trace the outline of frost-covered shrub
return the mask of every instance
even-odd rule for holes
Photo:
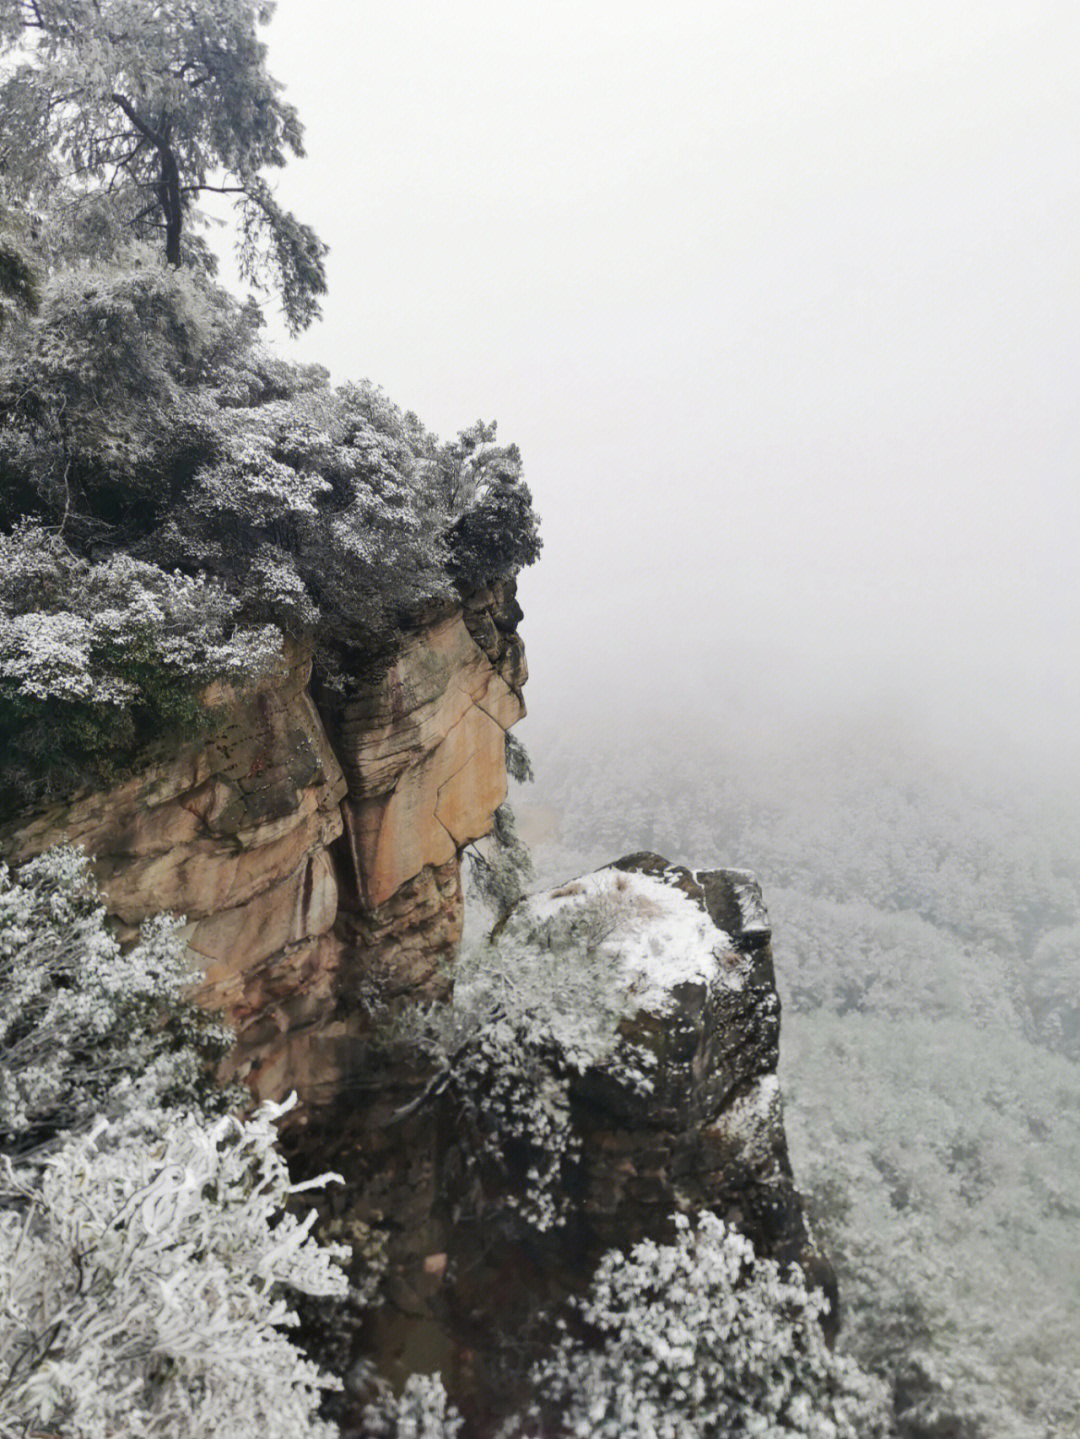
[[[476,425],[445,445],[368,382],[331,388],[325,370],[276,361],[258,341],[258,309],[235,302],[197,265],[173,274],[142,246],[113,239],[72,264],[69,246],[56,244],[37,315],[24,313],[0,331],[0,522],[12,577],[0,616],[0,728],[18,737],[0,762],[33,798],[28,782],[73,766],[78,778],[97,779],[163,729],[192,728],[205,667],[177,641],[190,632],[193,650],[216,648],[220,674],[252,675],[259,657],[239,652],[268,625],[313,642],[321,680],[337,687],[390,653],[407,622],[427,606],[510,575],[539,553],[535,516],[516,449],[496,443],[494,425]],[[15,602],[23,569],[56,570],[49,597]],[[97,626],[98,609],[112,615],[112,630]],[[162,622],[171,640],[167,654],[159,644]]]
[[[403,619],[426,603],[513,573],[539,554],[536,520],[516,449],[495,443],[495,425],[476,425],[444,445],[369,382],[330,388],[325,370],[277,362],[258,342],[259,312],[239,305],[195,269],[172,275],[134,245],[111,258],[56,269],[46,285],[40,315],[0,338],[0,465],[7,481],[0,502],[0,529],[31,516],[59,528],[80,555],[118,550],[167,568],[215,575],[251,618],[268,619],[295,632],[314,632],[323,658],[391,642]]]
[[[497,930],[502,926],[512,909],[525,894],[525,884],[534,874],[531,858],[527,847],[517,834],[515,817],[509,804],[504,803],[494,812],[492,832],[481,849],[474,846],[469,850],[469,875],[472,893],[493,913]],[[511,753],[519,770],[529,762],[524,750],[519,744],[513,751],[507,746],[508,765]]]
[[[634,911],[639,898],[628,892],[615,901],[583,888],[580,898],[564,908],[559,923],[540,923],[525,906],[519,907],[496,942],[483,942],[466,949],[455,966],[453,1002],[415,1010],[407,1035],[425,1047],[440,1067],[429,1091],[449,1095],[464,1123],[476,1162],[498,1183],[487,1186],[489,1204],[497,1190],[505,1210],[515,1212],[530,1228],[544,1232],[565,1222],[567,1179],[579,1149],[571,1115],[571,1083],[590,1069],[607,1069],[630,1089],[649,1091],[655,1056],[621,1036],[620,1021],[632,1008],[631,982],[610,955],[599,953],[595,914],[617,910],[620,923],[632,925],[651,916]]]
[[[126,245],[108,262],[95,258],[56,267],[42,287],[40,312],[32,323],[9,327],[0,364],[0,461],[8,483],[0,507],[5,524],[31,512],[58,522],[65,513],[78,534],[92,518],[100,540],[106,525],[152,524],[196,457],[211,453],[216,407],[206,381],[229,370],[252,341],[259,317],[193,270],[165,270],[149,245]]]
[[[463,1420],[448,1398],[440,1375],[413,1374],[409,1377],[400,1396],[396,1396],[386,1387],[376,1400],[364,1408],[364,1432],[368,1439],[456,1439],[463,1427]]]
[[[495,443],[495,426],[479,425],[460,435],[457,448],[458,464],[457,479],[458,513],[449,536],[454,575],[468,589],[499,576],[510,574],[535,562],[539,555],[541,544],[529,492],[522,481],[521,456],[516,446],[500,446]]]
[[[273,627],[238,624],[239,602],[214,581],[166,571],[122,554],[96,564],[74,557],[59,535],[28,522],[0,540],[0,760],[17,795],[37,783],[59,789],[80,779],[112,779],[139,748],[160,735],[191,736],[210,723],[211,713],[199,694],[212,679],[249,680],[270,668],[280,653],[280,633]]]
[[[38,267],[24,231],[28,228],[22,218],[4,203],[4,188],[0,183],[0,334],[6,321],[26,312],[36,312],[40,302]]]
[[[333,675],[343,654],[390,644],[405,619],[428,601],[454,598],[456,582],[473,589],[530,561],[501,529],[486,547],[478,541],[467,563],[457,557],[456,525],[484,512],[495,489],[523,508],[519,525],[531,526],[534,542],[530,559],[538,552],[530,495],[520,476],[520,460],[501,466],[497,457],[511,451],[474,439],[477,432],[494,435],[494,426],[478,427],[445,446],[371,384],[349,384],[336,389],[314,382],[296,386],[287,396],[260,404],[224,408],[218,417],[215,460],[198,468],[159,532],[147,541],[157,559],[217,573],[242,599],[247,613],[315,634],[321,664]]]
[[[14,876],[0,865],[0,1147],[11,1153],[24,1152],[64,1131],[87,1123],[102,1111],[115,1115],[128,1105],[221,1104],[223,1096],[213,1087],[211,1068],[231,1044],[231,1032],[183,999],[193,980],[177,921],[163,915],[145,922],[139,942],[124,952],[108,929],[103,906],[83,852],[65,844],[28,863]]]
[[[505,760],[508,776],[519,784],[532,782],[535,777],[531,760],[523,744],[511,731],[507,731],[505,737]]]
[[[819,1292],[809,1290],[797,1266],[785,1276],[773,1261],[755,1257],[751,1243],[710,1213],[701,1213],[694,1224],[678,1215],[675,1244],[640,1243],[627,1256],[614,1250],[602,1259],[587,1297],[577,1304],[588,1337],[565,1336],[554,1354],[536,1368],[534,1380],[542,1409],[552,1405],[560,1417],[558,1433],[589,1439],[769,1439],[875,1439],[889,1434],[884,1386],[829,1350],[819,1323],[828,1303]]]
[[[289,1289],[330,1297],[345,1293],[344,1250],[318,1246],[310,1235],[316,1212],[301,1221],[287,1207],[295,1187],[275,1147],[275,1119],[289,1106],[267,1105],[250,1121],[141,1113],[71,1140],[33,1176],[17,1176],[7,1163],[0,1223],[0,1432],[55,1432],[77,1439],[140,1433],[166,1439],[328,1439],[334,1431],[317,1417],[320,1394],[337,1383],[319,1372],[282,1332],[296,1322],[288,1298]]]

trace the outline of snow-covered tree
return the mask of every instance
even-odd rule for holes
[[[292,1104],[264,1106],[250,1122],[217,1115],[235,1096],[214,1086],[212,1068],[232,1039],[229,1031],[184,999],[194,977],[176,920],[164,915],[145,923],[140,939],[124,952],[111,933],[84,854],[64,845],[24,865],[15,876],[0,866],[0,1434],[61,1432],[69,1439],[97,1439],[120,1434],[152,1434],[162,1439],[314,1439],[334,1432],[317,1419],[321,1393],[336,1383],[316,1370],[285,1333],[295,1322],[288,1291],[327,1297],[346,1293],[341,1246],[320,1247],[311,1235],[316,1213],[298,1219],[290,1196],[329,1177],[294,1186],[276,1146],[275,1122]]]
[[[539,920],[525,904],[516,908],[497,939],[467,946],[455,965],[453,1001],[417,1008],[397,1025],[399,1035],[422,1046],[436,1068],[423,1100],[446,1094],[459,1117],[472,1159],[487,1178],[485,1203],[489,1214],[498,1202],[531,1230],[546,1232],[566,1222],[567,1182],[581,1145],[572,1121],[571,1088],[573,1076],[603,1069],[632,1090],[649,1092],[656,1056],[620,1033],[620,1019],[635,1008],[631,977],[593,942],[623,926],[629,933],[655,914],[647,899],[615,872],[593,888],[583,886],[553,914]]]
[[[785,1275],[774,1261],[756,1257],[750,1242],[706,1211],[694,1221],[676,1215],[674,1244],[640,1243],[627,1256],[614,1250],[601,1261],[587,1296],[577,1305],[586,1335],[568,1334],[533,1376],[543,1408],[554,1404],[561,1434],[588,1439],[789,1439],[883,1439],[889,1430],[884,1386],[829,1349],[819,1323],[829,1301],[808,1287],[797,1266]]]
[[[31,521],[0,537],[0,755],[11,803],[33,793],[35,783],[111,780],[147,742],[164,734],[183,740],[207,727],[213,716],[200,694],[213,679],[245,683],[272,668],[280,654],[281,634],[274,626],[237,624],[239,604],[218,582],[171,572],[121,553],[95,565],[75,557],[57,534]]]
[[[265,68],[266,46],[257,36],[275,8],[263,0],[190,0],[186,4],[141,0],[0,0],[0,49],[7,52],[0,98],[6,133],[0,145],[0,169],[31,203],[46,203],[58,186],[66,186],[70,199],[108,208],[118,222],[145,236],[160,232],[167,263],[179,267],[186,256],[191,206],[208,190],[235,195],[240,227],[239,255],[242,275],[258,283],[271,282],[280,294],[288,324],[296,332],[319,314],[318,297],[325,292],[324,246],[312,230],[278,205],[264,173],[303,153],[301,121]]]
[[[320,673],[335,682],[393,645],[410,616],[431,600],[447,601],[514,573],[539,553],[535,514],[512,449],[468,433],[445,446],[370,383],[330,388],[325,371],[277,362],[257,341],[259,319],[194,270],[167,272],[140,246],[129,244],[77,265],[58,265],[42,282],[38,315],[19,314],[0,335],[0,525],[22,556],[28,523],[35,528],[35,564],[49,548],[54,581],[29,587],[11,582],[10,610],[21,629],[62,630],[80,648],[81,625],[62,616],[94,621],[66,596],[65,578],[75,562],[89,562],[100,579],[123,557],[127,579],[159,592],[171,585],[178,571],[204,586],[216,580],[218,597],[204,591],[208,616],[220,622],[215,645],[267,624],[314,643]],[[21,736],[37,746],[61,732],[32,707],[0,725],[10,740]],[[137,710],[115,692],[95,718],[139,726]],[[191,705],[203,677],[190,666],[177,697]],[[57,768],[67,784],[84,741],[75,735],[71,754]],[[125,599],[89,595],[102,610],[125,609]],[[507,528],[483,519],[492,508],[516,516]],[[204,640],[195,621],[199,606],[189,606],[195,647]],[[115,734],[96,747],[103,754],[118,750]],[[468,545],[461,541],[460,522],[474,524]],[[104,672],[126,652],[105,656]],[[154,630],[139,637],[154,649]]]
[[[24,865],[16,876],[0,865],[0,1149],[10,1155],[23,1155],[62,1132],[85,1126],[103,1112],[116,1117],[132,1106],[192,1105],[220,1107],[223,1097],[213,1084],[212,1067],[232,1042],[230,1031],[184,999],[193,977],[177,921],[162,915],[145,923],[139,940],[124,952],[108,928],[104,909],[84,853],[65,844]]]
[[[35,312],[39,303],[39,279],[31,252],[21,232],[26,228],[20,217],[3,203],[4,189],[0,184],[0,333],[2,333],[6,319],[21,312]]]
[[[337,1384],[305,1358],[284,1332],[295,1322],[288,1291],[339,1297],[346,1291],[342,1249],[319,1246],[310,1235],[316,1211],[300,1221],[289,1207],[290,1195],[333,1176],[294,1187],[275,1147],[275,1121],[287,1106],[266,1105],[248,1122],[138,1111],[71,1140],[32,1175],[19,1175],[7,1161],[0,1191],[0,1433],[53,1432],[80,1439],[126,1434],[172,1439],[329,1439],[335,1431],[317,1418],[320,1394]]]

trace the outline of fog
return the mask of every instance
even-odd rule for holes
[[[308,156],[281,176],[279,192],[331,245],[325,319],[292,348],[342,378],[368,376],[444,436],[483,416],[520,445],[543,524],[545,555],[521,583],[533,721],[567,724],[588,713],[631,724],[638,699],[704,714],[723,696],[795,712],[897,709],[956,731],[1069,742],[1080,698],[1073,651],[1078,615],[1077,375],[1080,371],[1076,60],[1080,11],[1066,4],[752,0],[521,5],[325,0],[317,9],[282,0],[270,33],[270,64],[306,123]]]

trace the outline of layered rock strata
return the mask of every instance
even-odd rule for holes
[[[65,838],[86,848],[121,935],[133,936],[141,919],[164,910],[184,915],[193,962],[204,972],[198,998],[225,1011],[238,1035],[229,1075],[246,1080],[261,1098],[297,1089],[307,1112],[329,1101],[351,1067],[366,1021],[361,997],[371,987],[407,995],[446,993],[446,973],[460,937],[463,911],[459,857],[462,847],[487,833],[506,792],[504,732],[524,714],[522,689],[526,676],[513,583],[503,583],[430,615],[406,636],[393,662],[374,678],[353,685],[347,699],[311,692],[311,652],[290,641],[278,670],[244,693],[220,689],[211,695],[218,722],[209,739],[172,752],[108,792],[84,793],[0,829],[3,858],[16,865]]]
[[[391,662],[344,693],[312,688],[310,652],[289,643],[279,672],[244,692],[217,692],[217,726],[206,740],[166,753],[108,793],[85,793],[0,828],[0,852],[15,865],[66,838],[88,850],[119,934],[133,938],[142,919],[166,909],[183,915],[203,1003],[224,1009],[238,1036],[227,1072],[269,1099],[299,1090],[304,1122],[284,1137],[298,1177],[335,1168],[347,1178],[325,1195],[328,1229],[349,1241],[374,1236],[387,1261],[380,1303],[348,1321],[338,1314],[307,1316],[313,1341],[324,1318],[325,1361],[345,1375],[370,1360],[391,1380],[441,1370],[476,1439],[495,1433],[509,1409],[527,1400],[529,1366],[550,1337],[549,1318],[585,1284],[604,1250],[669,1236],[672,1214],[711,1208],[749,1235],[760,1252],[825,1273],[810,1247],[788,1163],[776,1074],[779,1015],[765,910],[753,877],[734,871],[695,872],[640,854],[524,905],[506,931],[515,943],[599,893],[600,909],[582,914],[584,955],[626,991],[612,1039],[645,1068],[585,1063],[551,1045],[543,1063],[564,1083],[575,1149],[561,1176],[562,1223],[539,1231],[522,1218],[527,1159],[511,1151],[492,1169],[430,1053],[392,1035],[415,1003],[448,1000],[463,918],[460,851],[488,831],[506,793],[505,732],[523,713],[525,666],[513,586],[508,583],[430,613],[407,634]],[[345,1427],[363,1408],[363,1388],[345,1387]]]

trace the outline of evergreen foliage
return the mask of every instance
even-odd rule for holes
[[[447,601],[533,562],[539,551],[536,522],[515,450],[493,443],[494,426],[476,426],[444,446],[370,384],[329,387],[324,372],[277,362],[258,343],[258,318],[193,271],[170,274],[130,247],[123,255],[57,271],[44,284],[39,315],[18,317],[0,339],[0,519],[11,580],[4,589],[0,671],[5,677],[5,767],[40,781],[104,778],[157,732],[191,731],[203,718],[198,694],[211,678],[252,679],[265,669],[272,643],[267,627],[313,640],[322,679],[338,685],[391,649],[408,618],[431,600]],[[101,680],[94,694],[27,683],[28,647],[50,652],[61,671],[88,665]],[[43,741],[40,719],[60,718],[55,740]],[[458,523],[476,521],[469,545],[459,543]],[[94,607],[120,613],[104,633]],[[487,551],[474,541],[484,533],[493,536]],[[24,592],[20,577],[33,572],[33,586]],[[150,611],[164,611],[163,630]]]
[[[507,802],[495,811],[492,831],[482,849],[474,845],[469,852],[470,879],[472,891],[494,916],[494,934],[501,929],[514,907],[526,892],[526,885],[534,874],[531,858],[527,847],[518,836],[513,810]]]
[[[10,565],[40,571],[37,608],[6,594],[0,639],[5,772],[15,777],[14,802],[88,781],[107,784],[156,734],[191,733],[206,720],[200,694],[210,679],[251,680],[263,669],[267,643],[248,644],[262,626],[313,641],[321,680],[339,686],[386,655],[417,611],[516,572],[539,554],[536,519],[516,448],[497,443],[494,425],[479,423],[444,445],[368,383],[331,388],[324,370],[276,360],[260,342],[261,314],[214,284],[215,259],[197,232],[194,204],[203,190],[234,190],[240,213],[239,263],[246,278],[277,288],[294,329],[311,321],[324,286],[321,241],[276,203],[265,176],[302,148],[300,122],[265,69],[265,48],[256,33],[273,6],[250,1],[0,0],[0,525]],[[107,579],[136,634],[124,636],[135,673],[102,640],[83,601]],[[217,629],[205,634],[190,604],[187,650],[224,661],[219,669],[178,660],[184,580],[204,586]],[[54,668],[101,671],[96,694],[36,686],[30,649],[48,650]],[[145,594],[169,610],[165,638],[142,624]],[[78,594],[68,605],[64,586],[74,572]],[[43,574],[49,542],[54,569],[51,584]]]
[[[173,1439],[330,1439],[335,1430],[316,1415],[322,1391],[336,1383],[316,1370],[282,1332],[296,1321],[286,1296],[289,1289],[329,1297],[344,1294],[343,1251],[317,1245],[310,1236],[315,1210],[302,1222],[287,1207],[295,1188],[274,1146],[280,1106],[268,1105],[246,1123],[227,1117],[211,1122],[200,1116],[139,1112],[69,1140],[36,1176],[19,1175],[7,1164],[0,1197],[0,1432],[62,1432],[74,1439],[120,1434],[149,1434]]]
[[[3,191],[0,187],[0,332],[2,334],[7,318],[21,311],[35,313],[40,302],[39,279],[31,253],[19,233],[25,226],[19,223],[19,218],[2,204]]]
[[[202,696],[212,679],[246,682],[271,668],[280,655],[280,633],[274,626],[237,625],[239,603],[217,582],[164,570],[121,553],[97,564],[75,558],[60,536],[28,521],[0,540],[0,755],[6,781],[5,807],[40,796],[53,784],[114,779],[153,740],[167,734],[173,742],[196,735],[213,721],[213,710]]]
[[[0,165],[10,187],[24,201],[41,207],[65,189],[72,204],[106,199],[115,224],[142,238],[161,232],[164,257],[177,268],[189,256],[188,225],[193,203],[206,191],[235,194],[240,229],[239,256],[243,277],[278,290],[289,327],[299,331],[318,315],[318,297],[325,292],[324,246],[313,231],[279,206],[264,174],[303,152],[301,123],[265,67],[266,49],[256,31],[274,12],[266,0],[197,0],[185,5],[128,0],[0,0],[0,47],[10,56],[0,86],[6,136],[0,149]]]
[[[633,982],[609,953],[601,953],[601,942],[620,926],[633,927],[654,917],[634,891],[582,892],[553,916],[537,918],[528,905],[517,906],[497,937],[467,948],[456,962],[452,1003],[418,1008],[398,1033],[423,1047],[438,1067],[428,1097],[447,1093],[464,1125],[484,1186],[489,1214],[497,1193],[504,1216],[526,1229],[544,1233],[565,1223],[569,1180],[581,1144],[571,1118],[571,1083],[588,1071],[604,1071],[632,1090],[646,1094],[651,1090],[655,1055],[621,1035],[619,1022],[638,1008]]]
[[[227,1439],[328,1439],[333,1431],[317,1418],[321,1393],[336,1382],[318,1372],[282,1332],[295,1323],[288,1292],[340,1297],[346,1290],[341,1248],[317,1246],[311,1236],[315,1213],[299,1220],[291,1205],[295,1187],[276,1148],[275,1122],[291,1105],[265,1106],[247,1123],[219,1114],[239,1096],[214,1085],[212,1069],[231,1043],[231,1032],[184,999],[193,978],[178,921],[162,915],[144,924],[140,939],[123,953],[106,926],[104,910],[82,853],[66,845],[24,865],[15,877],[0,867],[0,1434],[59,1432],[76,1439],[125,1433]]]
[[[364,1408],[364,1439],[457,1439],[464,1426],[463,1420],[449,1400],[439,1375],[413,1374],[407,1379],[401,1394],[396,1396],[385,1383],[377,1399]]]

